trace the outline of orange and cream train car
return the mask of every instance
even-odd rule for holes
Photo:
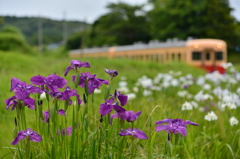
[[[221,73],[224,73],[225,70],[220,65],[227,62],[227,46],[225,41],[217,39],[189,39],[185,41],[180,40],[176,39],[170,39],[165,42],[151,41],[147,44],[140,43],[136,43],[132,45],[120,46],[93,48],[89,48],[74,50],[69,51],[69,56],[74,58],[81,57],[88,57],[119,58],[127,58],[143,60],[148,61],[153,61],[161,63],[165,63],[175,61],[175,62],[180,61],[188,63],[188,64],[203,68],[207,71],[210,72],[217,70]]]

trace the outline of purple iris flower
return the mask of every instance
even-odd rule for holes
[[[85,84],[89,85],[88,86],[88,94],[92,94],[95,89],[99,89],[102,84],[104,84],[108,85],[109,82],[106,80],[98,78],[96,78],[96,75],[92,75],[88,72],[84,73],[79,74],[81,75],[80,78],[78,85],[83,88],[85,88]],[[75,80],[76,76],[74,74],[72,77],[72,81],[75,82]]]
[[[103,116],[108,115],[106,114],[110,114],[113,109],[119,113],[121,113],[125,111],[126,110],[121,107],[117,105],[117,102],[113,103],[114,102],[114,98],[113,98],[108,99],[110,100],[106,99],[104,104],[103,102],[100,106],[100,108],[99,113]]]
[[[119,101],[121,106],[125,106],[126,105],[128,100],[128,96],[126,95],[121,94],[119,90],[116,95]]]
[[[58,112],[59,115],[66,116],[66,114],[64,110],[62,109],[61,108]]]
[[[139,139],[148,139],[148,136],[142,131],[138,129],[132,128],[134,129],[129,128],[125,130],[123,128],[119,134],[121,136],[127,136],[128,135],[133,136]]]
[[[45,120],[46,123],[49,123],[49,120],[50,116],[49,111],[43,111],[43,113]]]
[[[5,101],[6,106],[7,104],[6,109],[8,109],[12,106],[11,112],[12,111],[16,108],[16,107],[18,103],[18,100],[16,96],[13,96],[11,97],[6,100]],[[28,97],[24,99],[23,102],[23,106],[28,106],[29,109],[35,109],[35,103],[34,99],[33,99],[29,97]]]
[[[65,87],[65,86],[67,82],[67,80],[61,77],[56,75],[57,74],[52,74],[54,75],[50,75],[47,77],[39,76],[35,76],[30,79],[30,80],[33,84],[41,86],[42,90],[45,90],[44,87],[45,84],[50,90],[51,91],[55,91],[59,88],[61,88]]]
[[[44,122],[49,123],[50,114],[49,111],[43,111],[44,120],[41,121],[46,121]],[[59,109],[61,110],[57,110],[59,111],[57,112],[59,115],[66,116],[66,114],[64,110],[63,109]]]
[[[69,101],[68,105],[72,105],[72,100],[70,99],[72,96],[76,96],[78,100],[78,102],[79,106],[82,102],[80,98],[79,94],[77,94],[77,91],[73,89],[72,91],[70,88],[71,87],[66,87],[65,91],[64,92],[58,91],[51,92],[49,93],[53,98],[57,98],[61,100],[65,100],[63,101],[69,100]]]
[[[29,128],[25,131],[23,130],[19,132],[17,136],[11,144],[13,145],[17,145],[19,142],[21,140],[26,138],[34,142],[40,142],[42,141],[42,137],[38,134],[36,133],[38,132],[32,131],[33,130]]]
[[[104,84],[108,85],[108,81],[106,80],[104,80],[99,78],[95,78],[88,81],[88,94],[92,94],[93,93],[95,89],[99,89],[102,85],[103,84]]]
[[[26,82],[20,82],[22,81],[16,78],[12,78],[11,81],[11,86],[10,91],[14,91],[15,95],[17,99],[22,100],[26,99],[31,93],[38,93],[42,94],[40,93],[44,92],[37,87],[30,85],[26,84]]]
[[[136,120],[140,115],[142,112],[143,111],[140,111],[136,113],[133,112],[135,111],[123,111],[119,113],[118,112],[114,114],[111,115],[110,123],[112,126],[112,122],[113,118],[119,118],[123,120],[126,120],[128,122],[132,122]]]
[[[137,113],[132,112],[134,111],[127,111],[125,112],[126,116],[126,120],[129,122],[132,122],[136,120],[140,115],[142,112],[142,111],[137,112]]]
[[[77,70],[77,68],[86,67],[86,68],[90,68],[90,64],[88,62],[84,62],[82,63],[81,61],[73,60],[70,62],[70,66],[67,67],[65,72],[64,75],[65,77],[67,75],[69,71],[73,69],[73,70]]]
[[[118,72],[116,70],[112,70],[104,69],[106,73],[110,75],[111,79],[112,78],[118,75]]]
[[[72,127],[67,127],[69,128],[62,129],[61,135],[62,134],[64,136],[68,136],[72,134]],[[57,133],[59,136],[60,132],[60,131],[58,131]]]
[[[185,137],[187,134],[187,125],[193,125],[198,126],[199,124],[193,122],[188,120],[185,121],[181,119],[173,119],[167,118],[169,119],[164,119],[160,121],[156,121],[156,132],[164,130],[168,132],[169,134],[172,133],[176,134],[178,133],[183,134],[181,135]],[[166,123],[169,125],[160,125],[163,124]]]

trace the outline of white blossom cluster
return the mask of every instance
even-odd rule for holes
[[[142,97],[136,97],[140,95],[143,97],[146,97],[146,99],[153,99],[153,95],[158,92],[163,92],[167,90],[178,90],[174,92],[177,98],[181,99],[184,101],[182,105],[178,105],[180,106],[182,111],[193,111],[198,110],[202,112],[208,112],[203,118],[209,121],[217,120],[218,118],[213,110],[218,109],[221,111],[233,111],[239,107],[240,107],[240,87],[236,87],[237,84],[240,83],[240,73],[236,71],[236,70],[231,63],[221,64],[226,69],[227,73],[221,74],[217,71],[196,77],[191,74],[183,75],[181,71],[175,72],[170,70],[168,73],[159,73],[153,78],[149,78],[148,76],[144,75],[137,79],[134,87],[129,88],[127,81],[127,77],[120,77],[121,81],[119,81],[117,90],[124,94],[128,95],[129,100]],[[231,126],[238,124],[238,119],[232,116],[229,120]],[[191,92],[190,87],[195,87],[195,92]],[[196,93],[197,88],[199,88]]]

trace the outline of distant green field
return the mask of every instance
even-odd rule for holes
[[[236,110],[223,113],[216,107],[218,101],[215,97],[212,101],[199,102],[198,105],[203,108],[206,106],[215,111],[219,118],[217,121],[211,122],[204,120],[204,116],[208,113],[196,109],[189,111],[181,111],[182,103],[190,99],[180,97],[176,95],[180,88],[178,87],[168,87],[153,91],[151,96],[144,96],[138,91],[137,97],[129,102],[126,108],[131,110],[143,112],[137,121],[136,126],[143,129],[150,137],[155,130],[155,121],[167,118],[179,118],[188,119],[201,125],[197,127],[191,126],[187,127],[189,132],[185,140],[186,148],[186,158],[196,158],[200,159],[207,158],[240,158],[240,130],[237,126],[231,127],[229,124],[229,112],[232,116],[239,117],[240,108],[238,106]],[[13,133],[15,112],[5,109],[6,105],[3,101],[15,94],[13,92],[9,92],[10,88],[10,83],[12,76],[30,84],[30,78],[37,75],[46,76],[55,73],[62,77],[66,68],[72,59],[68,58],[58,58],[39,56],[34,57],[10,52],[0,52],[0,114],[0,158],[11,151],[6,147],[14,147],[10,144],[13,140]],[[75,59],[90,62],[91,68],[81,68],[81,72],[91,72],[91,74],[97,74],[98,78],[108,79],[110,77],[104,72],[104,68],[112,70],[116,70],[120,73],[113,81],[112,94],[115,88],[119,88],[119,83],[124,76],[131,94],[138,79],[145,75],[148,78],[154,79],[159,73],[166,74],[171,74],[171,71],[175,73],[181,71],[181,75],[177,75],[178,77],[192,74],[194,81],[200,76],[202,77],[206,74],[204,70],[190,66],[184,63],[170,63],[166,64],[127,60],[128,59],[94,59]],[[163,153],[164,144],[167,134],[164,130],[157,133],[156,139],[153,150],[153,158],[156,158]],[[94,107],[98,111],[98,106],[103,102],[103,93],[95,95],[95,103]],[[193,94],[197,94],[202,88],[200,85],[189,86],[187,90]],[[235,86],[222,84],[222,88],[228,88],[234,91],[239,87],[239,83]],[[144,147],[147,141],[143,141],[138,151],[143,154],[147,151]],[[69,82],[69,85],[72,89],[71,77],[70,73],[66,78]],[[213,102],[215,106],[210,107],[209,102]],[[31,110],[27,110],[29,117],[31,117]],[[29,119],[28,123],[32,124],[32,119]],[[211,83],[212,88],[216,86],[214,83]],[[233,65],[239,70],[239,65]],[[143,155],[138,158],[148,158]],[[103,92],[105,84],[101,89]],[[12,158],[7,155],[6,158]],[[80,95],[82,98],[82,91]],[[151,118],[148,117],[152,114]],[[176,156],[172,158],[178,158]]]

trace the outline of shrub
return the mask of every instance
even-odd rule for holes
[[[5,26],[0,32],[0,50],[7,51],[19,51],[25,53],[30,53],[31,51],[31,50],[29,46],[25,40],[25,38],[21,32],[16,28],[11,26]]]

